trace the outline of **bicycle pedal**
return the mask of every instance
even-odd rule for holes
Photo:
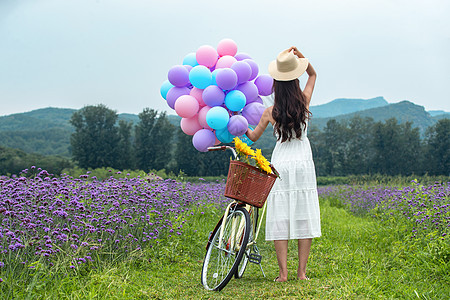
[[[260,264],[262,259],[262,256],[258,254],[253,253],[249,255],[249,261],[252,263],[256,264]]]

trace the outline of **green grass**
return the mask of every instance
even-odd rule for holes
[[[260,236],[259,246],[263,259],[262,264],[267,277],[263,277],[257,265],[249,264],[243,278],[238,280],[234,279],[220,292],[206,291],[200,283],[200,275],[207,236],[221,212],[215,210],[193,216],[188,223],[184,235],[158,247],[138,253],[124,261],[107,262],[94,268],[60,271],[40,269],[36,270],[28,286],[16,287],[11,290],[3,286],[1,290],[0,298],[61,299],[253,299],[286,299],[290,298],[309,299],[448,299],[450,295],[449,263],[432,259],[427,249],[407,241],[396,227],[389,227],[369,217],[357,217],[322,200],[321,205],[322,229],[323,236],[314,240],[308,266],[308,275],[311,281],[295,281],[297,264],[296,242],[290,241],[288,265],[291,279],[284,283],[273,283],[278,271],[273,243],[263,241],[264,235]],[[3,278],[2,286],[7,284],[8,278]]]

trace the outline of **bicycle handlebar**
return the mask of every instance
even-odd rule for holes
[[[217,151],[226,150],[228,146],[215,146],[214,147],[210,147],[209,146],[208,151]]]
[[[222,146],[216,146],[210,147],[209,146],[208,151],[223,151],[228,149],[232,151],[234,158],[235,159],[237,158],[237,154],[234,148],[230,146],[226,146],[224,145]]]

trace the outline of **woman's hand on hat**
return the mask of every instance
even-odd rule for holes
[[[289,52],[292,51],[293,51],[293,54],[300,58],[304,58],[304,55],[294,46],[293,46],[289,48]]]

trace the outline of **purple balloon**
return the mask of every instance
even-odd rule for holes
[[[245,59],[251,59],[251,58],[248,54],[244,53],[238,53],[233,57],[235,57],[237,61],[241,61]]]
[[[190,69],[191,71],[193,67],[189,65],[183,65],[188,71],[189,73],[190,71]]]
[[[166,97],[168,105],[173,109],[176,101],[180,96],[185,95],[189,95],[190,93],[190,89],[186,87],[178,87],[174,86],[176,87],[172,87],[168,92]]]
[[[230,118],[230,119],[227,126],[228,130],[231,134],[236,136],[240,136],[246,133],[248,126],[248,122],[246,118],[240,115],[235,115]]]
[[[234,88],[237,84],[238,78],[236,72],[230,68],[222,68],[224,69],[219,69],[216,76],[216,82],[219,87],[224,90],[230,90]]]
[[[248,104],[255,101],[254,100],[258,97],[258,89],[256,85],[252,82],[246,82],[237,86],[236,89],[237,90],[241,91],[245,96],[246,98],[246,104]]]
[[[242,116],[244,116],[247,120],[250,125],[258,125],[258,124],[265,109],[265,105],[255,102],[254,102],[245,106],[242,112]]]
[[[244,82],[248,81],[250,77],[252,74],[252,70],[249,64],[245,62],[241,61],[236,61],[231,67],[231,69],[235,71],[237,75],[238,79],[238,84],[244,83]]]
[[[254,82],[258,89],[259,95],[266,96],[272,94],[273,79],[270,75],[264,74],[263,75],[259,75],[255,80]]]
[[[187,70],[185,66],[180,65],[176,65],[171,68],[168,73],[168,79],[170,83],[177,87],[181,87],[186,86],[189,82],[189,71]]]
[[[215,143],[216,139],[215,135],[211,130],[205,129],[201,129],[194,134],[192,141],[193,144],[196,149],[201,152],[206,152],[208,151],[208,147],[212,147]]]
[[[250,78],[248,79],[249,81],[254,79],[258,76],[259,68],[257,64],[254,60],[250,59],[244,59],[243,62],[245,62],[251,66],[252,72]]]
[[[261,97],[259,96],[257,97],[253,100],[249,102],[246,103],[248,104],[257,102],[256,103],[264,104],[263,103],[263,101]]]
[[[203,91],[202,97],[205,104],[211,107],[218,106],[222,105],[224,103],[225,95],[225,94],[222,89],[215,85],[211,85],[206,88]]]

